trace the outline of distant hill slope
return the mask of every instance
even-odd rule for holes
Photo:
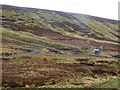
[[[80,46],[81,47],[85,50],[86,50],[90,47],[88,46],[99,47],[101,44],[104,45],[104,50],[113,51],[118,51],[118,47],[117,49],[118,43],[118,38],[120,38],[118,34],[118,21],[97,17],[81,14],[71,13],[56,11],[40,9],[31,8],[19,7],[6,5],[2,5],[2,15],[0,18],[2,20],[2,24],[3,28],[12,30],[13,31],[17,31],[19,34],[19,31],[28,32],[38,36],[43,37],[47,39],[53,40],[53,42],[66,43],[72,45]],[[3,36],[5,35],[4,33]]]

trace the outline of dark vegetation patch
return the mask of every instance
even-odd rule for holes
[[[82,32],[83,29],[83,33],[86,29],[79,26],[79,25],[68,22],[63,22],[63,24],[67,25],[73,28],[74,30]]]
[[[104,63],[113,64],[117,64],[119,62],[115,61],[103,61],[99,60],[95,62],[98,63]]]
[[[51,24],[50,22],[51,26],[56,27],[57,26],[62,28],[66,28],[66,27],[63,23],[59,22],[51,22]]]
[[[13,54],[11,53],[9,53],[5,52],[7,53],[2,53],[2,56],[9,56]]]
[[[107,70],[109,69],[105,68],[103,67],[105,66],[101,67],[103,66],[99,67],[98,66],[91,71],[95,74],[103,74],[104,76],[105,73],[109,73],[111,75],[116,76],[118,74],[112,70],[114,69]]]
[[[112,57],[120,58],[120,55],[112,55]]]
[[[11,60],[8,58],[2,57],[1,60]]]
[[[9,19],[0,19],[3,21],[8,21],[15,22],[17,20]]]
[[[77,61],[81,61],[79,62],[84,61],[89,61],[91,59],[89,58],[79,58],[77,59],[75,60]]]
[[[120,38],[120,36],[115,34],[111,32],[110,33],[119,38]]]

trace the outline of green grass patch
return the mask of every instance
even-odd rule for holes
[[[118,78],[114,78],[112,79],[111,79],[95,87],[98,88],[120,88]]]

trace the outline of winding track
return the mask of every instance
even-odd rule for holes
[[[34,36],[36,37],[33,37],[22,34],[12,31],[13,30],[9,31],[4,29],[1,30],[11,33],[13,33],[19,35],[23,37],[31,38],[37,40],[39,40],[45,42],[50,43],[52,42],[51,41],[43,39],[42,39],[39,37],[35,35]],[[65,55],[53,54],[35,54],[40,51],[41,51],[41,48],[38,48],[37,50],[30,53],[23,54],[17,55],[11,57],[7,57],[10,59],[22,56],[32,55],[36,55],[34,54],[39,55],[53,55],[66,56]],[[9,38],[1,37],[9,40],[11,40],[22,43],[26,43],[32,45],[43,47],[43,48],[54,49],[54,48],[46,46],[40,45],[38,44],[25,42],[13,39]],[[77,46],[68,44],[67,43],[59,42],[55,42],[55,41],[51,43],[56,45],[57,44],[58,45],[62,45],[71,47],[81,49],[81,46]],[[84,54],[86,55],[77,55],[77,57],[83,57],[83,56],[87,57],[91,57],[104,58],[113,58],[113,57],[99,56],[91,56]],[[69,55],[68,54],[67,57],[68,56],[73,57],[74,55],[73,56]],[[58,51],[61,51],[57,49],[55,49]],[[1,28],[0,27],[0,29],[1,29]]]

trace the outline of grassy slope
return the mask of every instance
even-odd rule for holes
[[[25,8],[16,7],[3,5],[3,11],[2,15],[3,25],[4,27],[8,27],[14,29],[22,31],[20,30],[22,30],[30,32],[35,32],[31,30],[28,30],[32,28],[34,29],[32,30],[36,29],[34,27],[45,30],[49,29],[54,31],[62,33],[63,35],[67,35],[69,36],[81,38],[82,37],[88,37],[98,39],[108,40],[113,41],[117,41],[118,36],[117,38],[118,33],[117,29],[118,29],[117,25],[117,21],[106,19],[96,17],[85,15],[70,13],[61,12],[57,11],[52,11],[39,9]]]
[[[41,45],[45,45],[47,44],[44,44],[49,42],[48,46],[53,47],[58,49],[61,47],[60,46],[64,47],[66,46],[65,43],[69,44],[70,45],[69,47],[73,47],[71,46],[74,45],[80,49],[80,46],[83,50],[83,51],[88,49],[88,45],[86,44],[90,43],[90,47],[97,47],[101,45],[101,43],[104,44],[106,44],[106,46],[104,46],[105,50],[109,48],[108,47],[110,47],[110,49],[114,49],[111,51],[117,51],[117,48],[113,48],[116,47],[118,40],[117,21],[96,17],[85,15],[72,13],[68,13],[64,12],[54,11],[39,9],[28,8],[18,7],[13,6],[3,5],[2,19],[2,24],[5,29],[10,30],[12,29],[14,33],[16,30],[19,35],[14,37],[13,36],[11,33],[3,32],[3,36],[12,38],[20,40],[24,38],[23,37],[24,36],[20,36],[21,34],[28,36],[25,40],[28,40],[25,42],[31,43],[30,39],[32,42],[33,43]],[[56,46],[52,44],[54,43],[55,44],[56,42],[57,46],[58,47],[54,47]],[[17,37],[19,36],[23,38],[19,38]],[[43,43],[37,43],[39,42],[43,42]],[[61,46],[61,41],[63,44]],[[110,43],[111,45],[111,46],[109,45]],[[68,48],[68,46],[66,47],[67,48]],[[36,38],[37,36],[37,40]],[[34,37],[34,41],[33,39]],[[39,37],[39,41],[38,39]]]

